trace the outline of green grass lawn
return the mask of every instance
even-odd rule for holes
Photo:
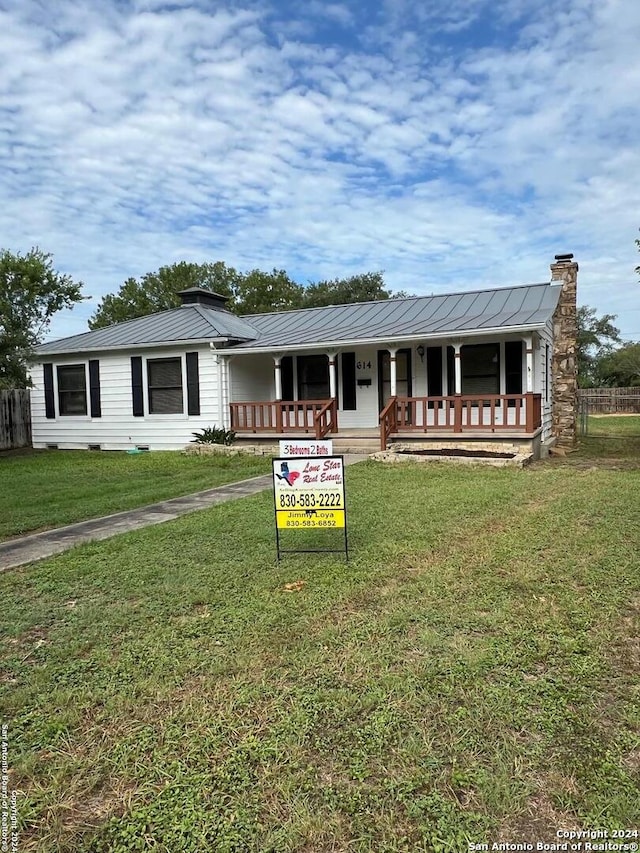
[[[626,415],[622,416],[607,415],[603,416],[589,416],[586,434],[579,437],[578,455],[590,458],[601,457],[624,459],[640,459],[640,415]]]
[[[0,477],[3,487],[0,491],[0,539],[118,512],[266,473],[270,470],[270,460],[263,457],[183,456],[178,452],[157,452],[134,455],[116,452],[60,451],[32,451],[0,456]]]
[[[595,415],[589,416],[588,423],[588,435],[607,435],[635,437],[640,437],[640,415],[628,414],[630,415]]]
[[[354,851],[467,851],[469,842],[557,842],[558,829],[637,829],[640,823],[640,644],[640,515],[638,511],[638,469],[562,462],[520,470],[432,464],[384,466],[369,462],[347,469],[351,554],[348,565],[339,555],[293,555],[276,564],[272,499],[268,492],[89,546],[0,576],[3,606],[1,704],[8,727],[10,788],[19,789],[20,853],[124,853],[129,851],[255,853]],[[312,534],[288,531],[302,545]]]

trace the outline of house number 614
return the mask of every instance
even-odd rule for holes
[[[370,360],[368,361],[358,361],[356,365],[358,370],[365,369],[371,369],[371,362]]]

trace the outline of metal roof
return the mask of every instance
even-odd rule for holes
[[[280,349],[363,340],[379,340],[391,341],[395,338],[418,337],[425,339],[489,330],[516,328],[536,328],[544,325],[552,315],[558,302],[560,286],[544,283],[516,287],[350,304],[249,316],[245,317],[258,332],[257,340],[236,345],[231,349]]]
[[[197,304],[189,304],[162,312],[126,321],[96,330],[46,343],[36,348],[36,356],[54,354],[121,349],[128,349],[134,346],[216,340],[250,341],[256,338],[258,333],[249,322],[225,310],[210,308]]]
[[[259,314],[238,317],[227,311],[191,304],[41,345],[36,350],[36,357],[53,354],[123,349],[134,347],[208,341],[235,342],[231,350],[277,350],[362,341],[391,341],[404,338],[434,339],[474,332],[542,327],[555,311],[561,287],[557,284],[542,283],[516,287],[397,299]]]

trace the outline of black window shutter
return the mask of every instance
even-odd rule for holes
[[[505,394],[522,394],[522,367],[523,363],[522,354],[523,345],[522,341],[507,341],[505,344]]]
[[[101,394],[100,383],[99,360],[89,360],[89,378],[90,400],[90,417],[97,418],[101,417]]]
[[[292,401],[294,397],[293,366],[293,360],[291,356],[284,356],[281,360],[281,371],[282,399],[285,401]]]
[[[453,346],[447,346],[447,350],[446,354],[447,358],[447,396],[453,396],[455,392],[455,351]]]
[[[432,346],[427,348],[427,368],[428,396],[433,397],[438,397],[443,396],[442,371],[442,348],[439,346]]]
[[[53,363],[43,363],[44,386],[45,408],[45,414],[47,419],[55,419],[55,404],[53,382]]]
[[[355,352],[345,352],[341,354],[342,377],[342,409],[345,411],[356,410],[356,356]]]
[[[198,352],[186,352],[186,359],[187,393],[187,411],[188,415],[200,415],[199,371],[199,367]]]
[[[131,358],[132,403],[132,412],[134,417],[140,417],[144,415],[143,381],[142,364],[142,358],[138,356]]]

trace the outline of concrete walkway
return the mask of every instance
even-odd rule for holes
[[[106,539],[119,534],[176,519],[180,516],[221,503],[252,495],[271,488],[273,481],[272,475],[268,474],[180,497],[169,499],[155,504],[73,524],[63,527],[17,538],[0,544],[0,572],[61,553],[83,543]],[[344,456],[345,466],[367,459],[364,455],[349,454]]]

